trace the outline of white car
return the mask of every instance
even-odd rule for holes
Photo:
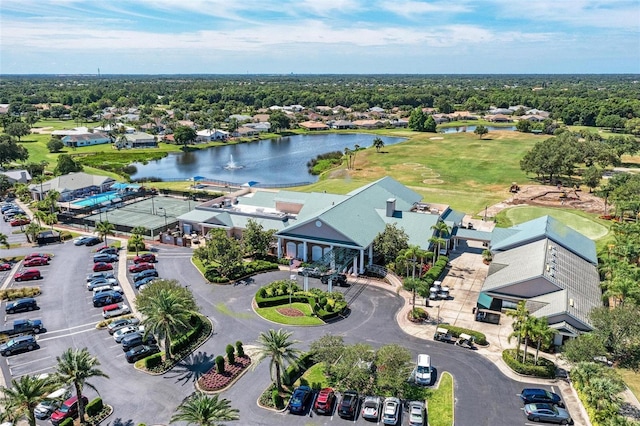
[[[115,332],[114,332],[113,336],[114,340],[118,343],[121,343],[122,339],[126,336],[135,333],[144,331],[144,326],[131,325],[120,329]]]
[[[364,419],[373,420],[379,421],[381,405],[382,405],[382,398],[374,396],[366,396],[363,403],[362,408],[361,414]]]
[[[385,399],[383,413],[383,425],[397,425],[399,419],[399,415],[401,404],[400,400],[394,397],[390,397]]]
[[[124,293],[121,287],[117,285],[116,285],[106,284],[108,285],[103,285],[96,287],[93,288],[93,294],[95,295],[104,291],[111,291],[109,290],[115,291],[121,294],[123,294]]]
[[[412,401],[409,405],[409,426],[425,426],[425,403],[417,401]]]
[[[118,280],[115,278],[108,278],[106,279],[97,279],[93,281],[87,283],[87,288],[89,291],[93,290],[98,287],[107,286],[118,286],[119,284]]]

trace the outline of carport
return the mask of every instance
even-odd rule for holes
[[[492,232],[482,231],[474,229],[470,229],[459,227],[457,227],[453,230],[452,237],[454,245],[454,250],[457,249],[460,240],[471,241],[477,241],[482,243],[486,248],[491,240]]]

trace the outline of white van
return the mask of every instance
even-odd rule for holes
[[[130,309],[126,304],[121,303],[113,304],[103,307],[103,318],[107,319],[121,315],[132,313]]]
[[[419,354],[417,364],[415,375],[415,383],[419,385],[430,385],[432,381],[432,368],[431,363],[430,356],[426,354]]]

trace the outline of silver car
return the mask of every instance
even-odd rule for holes
[[[425,403],[418,401],[412,401],[409,405],[409,426],[424,426],[426,423],[426,418]]]
[[[569,424],[574,424],[569,414],[565,409],[553,404],[545,403],[533,403],[525,405],[524,412],[528,420],[538,422],[547,422],[556,423],[564,425]]]
[[[399,419],[399,415],[401,404],[400,400],[394,397],[390,397],[385,399],[383,411],[383,425],[397,425]]]

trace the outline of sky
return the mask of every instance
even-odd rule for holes
[[[227,0],[0,0],[0,74],[180,74],[533,74],[640,73],[640,0]]]

